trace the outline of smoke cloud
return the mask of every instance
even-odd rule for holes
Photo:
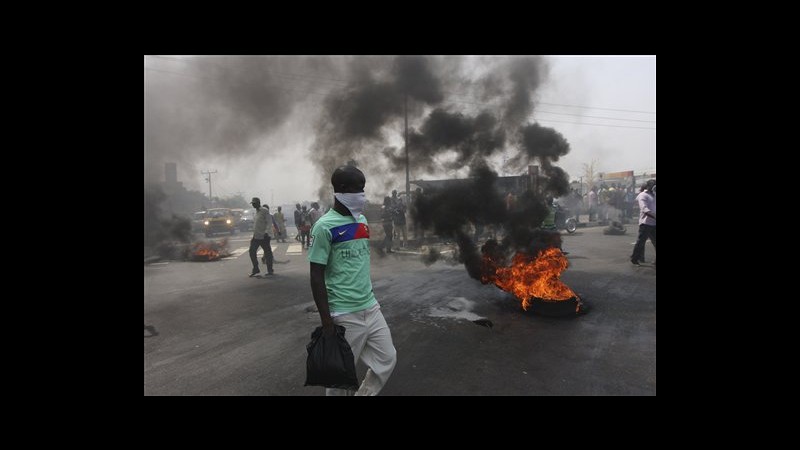
[[[307,69],[309,58],[283,58],[240,56],[212,57],[184,57],[152,56],[146,58],[144,102],[145,173],[146,181],[159,181],[165,162],[177,162],[180,172],[195,174],[199,169],[195,167],[198,159],[216,156],[235,158],[252,156],[269,157],[258,145],[259,141],[284,123],[296,104],[306,98],[312,91],[296,88],[289,74]],[[316,60],[313,66],[318,70],[327,65],[325,60]]]
[[[391,143],[402,142],[407,100],[409,159],[410,169],[419,175],[470,167],[469,178],[440,189],[429,189],[411,209],[414,220],[438,235],[451,238],[458,244],[458,256],[472,277],[480,278],[481,258],[470,230],[489,226],[506,231],[504,242],[494,244],[496,251],[531,250],[541,245],[552,245],[552,238],[538,233],[537,228],[547,214],[542,195],[562,195],[568,191],[568,178],[565,172],[552,164],[569,151],[569,144],[558,131],[527,121],[534,109],[533,94],[546,78],[548,69],[543,59],[536,57],[482,59],[474,61],[432,57],[398,57],[391,61],[370,59],[355,64],[352,70],[352,81],[345,90],[330,95],[319,121],[313,155],[314,162],[321,173],[328,174],[346,161],[354,159],[367,175],[368,191],[372,181],[378,190],[402,184],[406,161],[405,148]],[[521,169],[534,162],[541,166],[540,193],[520,192],[514,210],[508,210],[490,160],[496,153],[512,150],[509,167]],[[473,93],[486,102],[482,104],[466,101],[457,92]],[[330,188],[324,182],[318,191],[321,198],[330,197]],[[437,259],[439,255],[431,253],[422,259],[427,263]],[[485,73],[475,74],[475,67],[481,67]]]
[[[186,218],[165,214],[162,209],[162,203],[166,197],[161,188],[155,185],[145,185],[144,208],[144,241],[145,247],[152,246],[156,246],[161,243],[174,241],[185,243],[191,241],[191,222]]]
[[[547,212],[541,196],[567,193],[567,174],[553,164],[570,150],[569,143],[555,130],[528,121],[535,108],[535,92],[547,79],[549,69],[543,57],[436,57],[418,56],[378,57],[247,57],[147,57],[145,71],[145,179],[156,180],[165,161],[177,162],[180,171],[198,173],[195,163],[199,157],[223,156],[228,158],[269,157],[269,150],[260,149],[259,142],[287,122],[301,101],[314,106],[314,140],[310,150],[312,163],[319,176],[318,198],[328,202],[333,197],[328,178],[335,168],[351,160],[367,174],[367,195],[380,198],[393,188],[404,185],[406,157],[404,129],[408,119],[408,158],[413,179],[469,167],[469,177],[444,189],[428,191],[411,210],[426,227],[459,243],[459,255],[473,277],[480,260],[469,230],[489,226],[506,231],[503,248],[529,247],[538,241],[534,232]],[[508,167],[522,171],[528,164],[540,165],[539,193],[520,191],[514,211],[505,207],[506,190],[499,185],[493,157],[509,152]]]

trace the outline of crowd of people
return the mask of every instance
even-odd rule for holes
[[[580,221],[580,215],[588,215],[588,222],[609,223],[615,221],[624,223],[633,218],[636,207],[636,197],[633,186],[625,187],[619,183],[607,184],[593,185],[584,195],[573,189],[567,195],[558,199],[558,203],[572,211],[576,218]]]
[[[584,195],[573,188],[570,193],[557,199],[549,197],[547,203],[551,211],[561,211],[580,222],[582,215],[584,220],[606,224],[624,224],[634,219],[634,214],[640,211],[638,198],[634,193],[633,187],[624,187],[618,183],[593,185]],[[373,221],[380,221],[384,235],[378,249],[390,253],[409,246],[409,226],[407,220],[414,219],[405,200],[399,196],[397,190],[393,190],[390,195],[385,196],[377,218],[377,204],[374,208],[364,205],[375,217],[370,216]],[[294,238],[305,250],[311,246],[311,230],[314,225],[326,211],[320,207],[320,202],[310,202],[310,207],[296,202],[292,217],[297,230]],[[280,206],[271,218],[273,225],[270,238],[280,242],[287,242],[286,219]],[[496,236],[495,227],[473,224],[475,241],[486,235]],[[425,233],[420,224],[412,221],[413,240],[419,244],[425,239]],[[516,196],[508,191],[504,197],[507,209],[514,209],[516,202]],[[418,187],[411,195],[411,206],[423,193]],[[553,214],[548,214],[542,226],[553,228]],[[269,212],[269,205],[262,208]]]

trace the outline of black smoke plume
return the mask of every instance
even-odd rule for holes
[[[362,58],[354,59],[350,68],[347,86],[328,95],[323,113],[316,126],[316,139],[312,150],[312,160],[321,174],[331,174],[334,169],[348,160],[358,161],[359,167],[367,172],[382,172],[384,157],[395,152],[386,150],[388,126],[402,123],[407,103],[411,119],[422,113],[424,107],[438,104],[444,99],[440,77],[434,73],[436,63],[429,58],[417,56],[405,56],[393,58]],[[327,183],[322,183],[319,190],[319,198],[330,198],[330,188]]]
[[[522,148],[517,142],[509,142],[508,137],[517,137],[534,108],[532,95],[547,76],[548,68],[541,57],[489,58],[464,58],[405,56],[393,58],[355,58],[350,64],[347,86],[328,94],[323,113],[319,119],[312,157],[321,174],[328,174],[345,160],[356,159],[364,170],[380,173],[391,183],[401,181],[405,166],[405,149],[390,145],[388,141],[403,137],[403,122],[407,104],[409,126],[409,160],[412,172],[433,173],[471,165],[474,159],[484,159],[504,149],[510,144]],[[489,72],[474,80],[471,75],[475,64],[490,67]],[[463,93],[472,93],[486,103],[463,100]],[[455,151],[455,158],[440,158]],[[320,193],[328,190],[322,183]]]
[[[470,167],[468,178],[426,192],[410,210],[423,227],[458,243],[458,254],[471,276],[480,279],[481,259],[471,230],[491,226],[505,233],[504,241],[492,245],[504,252],[535,249],[542,245],[554,245],[554,238],[537,230],[547,212],[543,196],[558,196],[568,192],[568,178],[565,172],[552,164],[569,151],[569,144],[558,131],[528,122],[535,106],[532,95],[546,79],[548,70],[544,60],[538,57],[458,59],[438,57],[398,57],[394,58],[364,58],[353,61],[347,87],[329,95],[317,126],[317,135],[312,154],[313,162],[324,176],[319,193],[321,198],[331,197],[327,179],[334,168],[354,158],[367,176],[367,191],[380,198],[393,187],[404,185],[406,149],[391,143],[403,140],[405,113],[409,124],[407,153],[411,171],[417,176]],[[506,208],[505,192],[497,182],[498,178],[488,159],[494,155],[511,150],[508,166],[522,170],[531,163],[542,167],[537,187],[517,193],[516,206],[510,210]],[[464,100],[464,91],[484,103]],[[477,65],[484,69],[478,77],[470,76]],[[436,255],[432,254],[425,261],[435,260]]]
[[[162,203],[166,197],[160,187],[155,185],[146,185],[144,193],[144,243],[145,247],[155,249],[159,252],[168,243],[175,242],[188,243],[191,239],[191,222],[187,219],[174,215],[168,215],[163,212],[162,207]]]
[[[511,93],[506,104],[507,105],[504,114],[504,121],[509,128],[516,127],[526,122],[534,107],[531,95],[540,85],[548,70],[548,69],[543,59],[538,57],[531,58],[520,58],[512,60],[510,64],[509,77],[511,81]]]

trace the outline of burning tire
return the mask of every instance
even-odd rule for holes
[[[532,313],[548,317],[565,317],[576,316],[585,313],[584,303],[576,296],[566,300],[549,300],[533,297],[531,299],[529,309]]]

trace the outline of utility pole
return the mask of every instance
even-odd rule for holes
[[[407,110],[408,96],[406,93],[405,100],[405,142],[406,176],[406,204],[410,201],[410,192],[409,169],[408,131],[408,121]]]
[[[209,200],[213,207],[212,193],[211,178],[211,174],[217,173],[216,169],[215,171],[211,172],[212,171],[204,171],[206,172],[201,171],[201,174],[207,175],[206,181],[208,182],[209,186]]]

